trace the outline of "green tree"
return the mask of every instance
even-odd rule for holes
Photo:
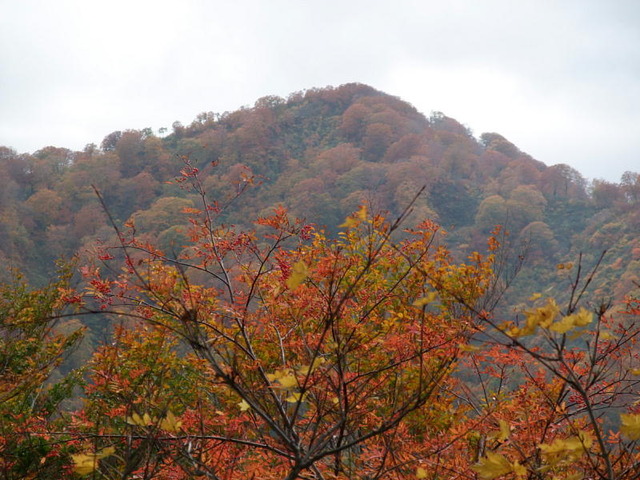
[[[55,433],[65,423],[59,409],[61,402],[71,396],[72,390],[80,378],[74,373],[54,385],[49,382],[50,377],[73,347],[77,345],[83,334],[83,328],[64,333],[64,321],[62,315],[68,305],[79,302],[79,296],[69,288],[70,275],[68,270],[62,273],[58,280],[41,289],[30,289],[21,277],[17,276],[14,282],[0,285],[0,440],[0,471],[5,479],[44,478],[58,478],[68,459],[70,447],[66,442],[71,438],[67,435],[59,436]]]

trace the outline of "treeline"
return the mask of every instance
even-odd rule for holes
[[[55,258],[70,257],[100,239],[107,240],[112,234],[93,187],[101,192],[111,215],[120,223],[132,220],[138,230],[156,239],[162,248],[176,250],[184,243],[182,210],[193,207],[194,197],[172,182],[187,158],[201,170],[203,185],[211,201],[223,204],[229,199],[229,184],[240,188],[250,180],[254,185],[221,220],[247,228],[246,219],[265,214],[277,205],[285,205],[293,215],[308,219],[334,235],[346,216],[365,203],[375,210],[397,215],[423,186],[427,187],[413,206],[413,219],[431,218],[450,231],[449,244],[460,256],[481,248],[487,235],[497,223],[506,226],[514,253],[526,250],[527,266],[520,276],[523,286],[534,282],[533,289],[556,278],[552,268],[558,263],[574,260],[581,251],[585,262],[595,261],[603,248],[609,250],[598,293],[622,298],[640,272],[640,241],[634,233],[640,225],[640,176],[628,171],[617,184],[597,179],[589,184],[577,171],[566,165],[547,166],[531,157],[497,133],[485,133],[476,139],[467,127],[438,112],[426,118],[408,103],[358,83],[335,88],[317,89],[292,94],[288,98],[264,97],[252,107],[222,114],[202,113],[188,127],[174,122],[171,133],[161,138],[150,129],[117,131],[106,136],[100,146],[87,145],[81,153],[49,146],[30,155],[0,148],[0,164],[3,186],[0,196],[0,261],[24,270],[38,283],[52,275]]]

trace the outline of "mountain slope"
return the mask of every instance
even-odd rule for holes
[[[434,219],[450,231],[447,242],[459,256],[483,247],[487,235],[497,223],[507,227],[513,257],[526,248],[526,267],[521,273],[516,297],[522,298],[530,292],[568,281],[556,272],[555,264],[574,261],[582,251],[585,267],[594,264],[602,249],[612,250],[601,269],[601,281],[593,286],[599,295],[621,297],[633,287],[633,281],[640,273],[640,244],[637,239],[640,181],[637,174],[628,173],[618,185],[600,181],[589,186],[579,173],[567,165],[548,166],[528,156],[498,133],[485,133],[476,139],[465,126],[439,112],[427,118],[406,102],[359,83],[334,88],[316,89],[292,94],[286,99],[268,96],[257,101],[253,107],[223,114],[203,113],[187,127],[175,122],[172,132],[165,137],[156,136],[150,129],[113,132],[106,136],[100,147],[89,145],[80,153],[50,146],[28,156],[0,147],[0,171],[5,182],[0,195],[0,261],[22,267],[35,279],[51,275],[54,258],[71,255],[99,238],[108,239],[112,234],[92,186],[100,189],[111,213],[120,223],[132,218],[140,232],[156,239],[164,248],[180,248],[180,225],[186,223],[182,210],[198,201],[171,182],[187,159],[201,170],[201,179],[210,199],[224,203],[250,178],[255,185],[234,202],[224,220],[242,227],[277,204],[335,234],[346,216],[363,203],[394,216],[400,213],[423,186],[424,192],[415,203],[409,222],[425,218]]]

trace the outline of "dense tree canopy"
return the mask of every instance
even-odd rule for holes
[[[256,219],[254,229],[238,229],[220,222],[225,209],[209,200],[197,168],[187,160],[177,181],[193,201],[182,206],[184,243],[182,250],[164,253],[132,221],[120,228],[112,215],[113,243],[101,245],[81,269],[87,285],[80,292],[70,288],[68,272],[47,288],[31,291],[22,283],[4,286],[0,312],[3,346],[1,469],[5,478],[111,478],[115,479],[260,478],[286,479],[533,478],[595,478],[617,480],[637,477],[640,414],[635,406],[638,393],[638,299],[628,296],[624,313],[585,295],[599,265],[561,263],[557,268],[571,282],[564,306],[550,295],[536,294],[505,317],[495,309],[510,281],[499,229],[488,239],[487,254],[473,253],[459,263],[443,245],[444,233],[430,220],[404,226],[419,196],[412,197],[396,221],[369,212],[365,204],[346,218],[333,240],[322,230],[292,217],[282,207]],[[84,333],[76,318],[91,312],[111,321],[111,333],[81,370],[71,371],[60,363]],[[543,222],[531,222],[528,235],[550,242],[550,230]],[[82,397],[74,396],[73,385],[82,386]]]
[[[4,478],[232,479],[585,478],[619,480],[638,477],[638,332],[640,259],[638,173],[627,172],[619,183],[586,180],[568,165],[545,166],[495,132],[474,137],[468,128],[439,111],[426,118],[407,103],[361,84],[259,99],[253,107],[225,113],[205,112],[188,125],[175,122],[169,135],[148,129],[116,131],[80,152],[49,146],[29,155],[0,146],[0,262],[23,270],[30,283],[6,269],[0,271],[0,475]],[[75,257],[83,278],[56,266],[56,259]]]

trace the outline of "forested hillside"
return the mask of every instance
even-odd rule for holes
[[[432,219],[449,232],[447,244],[460,255],[482,248],[488,233],[499,223],[508,230],[512,258],[524,253],[525,265],[511,294],[523,296],[556,282],[555,264],[576,261],[582,252],[584,264],[592,266],[603,250],[609,250],[600,271],[597,294],[622,299],[640,273],[640,240],[635,234],[640,226],[640,176],[629,171],[618,184],[599,180],[589,183],[575,170],[564,164],[549,166],[530,157],[497,133],[482,133],[477,139],[467,127],[438,112],[427,118],[406,102],[357,83],[334,88],[317,89],[291,94],[289,98],[267,97],[258,100],[253,107],[225,113],[203,113],[187,127],[175,122],[169,135],[159,136],[150,129],[117,131],[106,135],[100,146],[88,145],[80,152],[48,146],[30,155],[0,147],[0,170],[3,181],[0,199],[0,261],[25,271],[35,282],[43,282],[53,273],[55,259],[71,257],[98,239],[108,240],[113,234],[92,186],[101,191],[110,213],[120,224],[132,219],[138,231],[152,236],[164,249],[179,250],[184,240],[185,208],[194,207],[194,198],[170,181],[181,171],[185,157],[199,168],[209,200],[224,204],[244,184],[253,184],[227,211],[223,221],[240,226],[279,205],[334,234],[339,224],[362,204],[393,216],[401,212],[424,185],[424,192],[415,203],[409,223],[424,218]]]
[[[468,128],[438,112],[426,118],[407,103],[361,84],[259,99],[254,107],[223,114],[204,113],[187,127],[176,123],[165,137],[149,129],[116,131],[80,152],[50,146],[30,155],[0,148],[3,188],[0,193],[0,261],[26,274],[4,269],[0,281],[0,477],[10,479],[184,480],[198,478],[234,480],[556,479],[639,479],[640,452],[638,278],[640,271],[640,175],[629,172],[616,184],[598,180],[589,183],[568,165],[549,166],[530,157],[496,132],[473,136]]]

